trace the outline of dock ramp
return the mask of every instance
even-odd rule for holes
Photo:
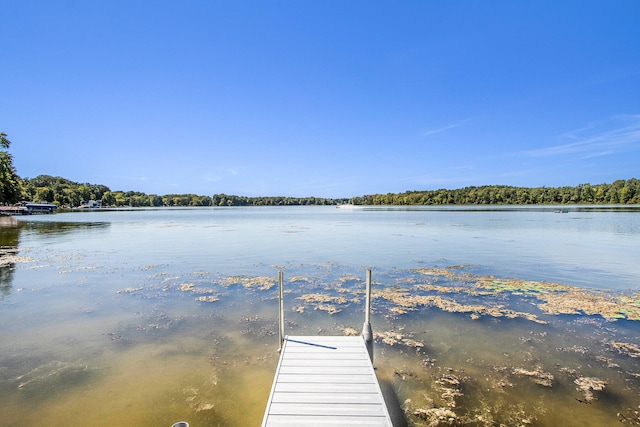
[[[368,312],[362,336],[281,336],[281,354],[262,423],[262,427],[297,426],[379,426],[392,427],[391,419],[373,367],[372,358],[372,338]],[[370,306],[370,271],[367,277],[367,311]],[[279,282],[282,286],[282,275]]]

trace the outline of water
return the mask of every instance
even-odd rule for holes
[[[430,425],[427,412],[442,407],[454,412],[465,425],[613,425],[640,425],[637,415],[640,368],[632,346],[640,346],[638,320],[608,321],[599,316],[545,314],[535,296],[517,291],[480,295],[465,291],[450,292],[444,288],[476,286],[487,274],[503,280],[557,283],[615,296],[624,293],[636,298],[640,288],[640,211],[633,209],[574,209],[557,215],[552,209],[337,209],[333,207],[266,207],[77,212],[24,218],[0,227],[5,264],[0,270],[0,411],[3,425],[116,425],[161,426],[184,420],[195,426],[259,426],[277,362],[277,304],[274,284],[278,269],[285,269],[288,334],[338,334],[361,327],[364,267],[374,268],[375,289],[397,292],[376,295],[372,319],[375,332],[404,337],[405,342],[388,345],[380,335],[376,343],[376,366],[391,399],[402,405],[408,425]],[[396,299],[398,290],[412,296],[439,297],[462,304],[506,308],[536,316],[543,324],[521,316],[513,319],[482,314],[475,320],[462,309],[446,311],[433,304],[415,304],[402,315]],[[607,382],[589,403],[574,381],[587,377]],[[299,299],[312,293],[345,300],[328,302],[338,313],[330,314],[319,304]],[[535,383],[545,374],[553,375],[551,387]]]

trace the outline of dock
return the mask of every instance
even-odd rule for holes
[[[22,202],[12,206],[0,206],[0,215],[9,215],[13,216],[22,215],[28,215],[42,213],[52,213],[56,211],[58,205],[46,203],[34,203]]]
[[[290,426],[393,426],[367,350],[363,338],[359,336],[291,336],[285,339],[263,422],[262,427]]]
[[[0,215],[12,216],[23,215],[28,215],[28,211],[26,207],[22,206],[0,206]]]
[[[373,367],[373,341],[369,319],[370,299],[370,271],[367,273],[367,304],[366,317],[362,336],[283,336],[282,274],[280,276],[281,340],[280,357],[261,427],[300,426],[379,426],[392,427],[392,421]]]

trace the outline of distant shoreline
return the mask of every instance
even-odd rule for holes
[[[35,178],[23,180],[24,192],[23,197],[37,202],[53,203],[62,208],[75,208],[99,201],[102,206],[133,207],[148,207],[265,206],[324,205],[335,206],[339,205],[368,206],[567,206],[590,205],[640,205],[640,180],[635,178],[594,185],[588,184],[560,187],[517,187],[502,185],[471,186],[452,190],[447,189],[412,191],[338,198],[271,196],[250,197],[218,193],[211,195],[181,194],[167,194],[162,196],[132,191],[113,191],[105,185],[73,182],[60,177],[42,175]]]

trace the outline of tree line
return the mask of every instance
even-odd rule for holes
[[[349,203],[356,205],[541,205],[564,204],[640,204],[640,181],[635,178],[594,185],[584,184],[573,187],[540,187],[534,188],[493,185],[476,187],[474,186],[451,190],[445,189],[369,195],[347,198],[247,197],[220,193],[212,195],[176,194],[159,195],[133,191],[113,191],[105,185],[73,182],[64,178],[45,175],[22,179],[17,175],[9,149],[11,143],[4,132],[0,132],[0,205],[7,205],[22,201],[53,203],[61,207],[80,207],[92,200],[101,202],[102,206],[123,207],[200,206],[282,206],[305,205],[333,205]]]
[[[478,187],[474,186],[451,190],[444,189],[425,191],[408,191],[404,193],[395,193],[368,195],[351,199],[351,203],[358,205],[545,205],[568,204],[640,204],[640,180],[634,178],[626,180],[617,180],[609,184],[605,183],[596,185],[586,184],[581,184],[577,186],[553,187],[540,187],[534,188],[493,185]]]
[[[53,203],[62,207],[76,207],[85,205],[91,200],[100,201],[103,207],[152,207],[173,206],[177,207],[200,206],[268,206],[291,205],[334,205],[338,203],[346,203],[348,199],[333,199],[309,197],[305,198],[281,197],[251,197],[221,194],[210,196],[191,194],[173,194],[161,195],[132,191],[112,191],[108,186],[85,183],[77,183],[61,177],[55,177],[47,175],[41,175],[35,178],[22,180],[22,199],[40,202]]]
[[[21,180],[22,200],[53,203],[63,207],[77,207],[91,200],[101,201],[103,206],[123,207],[200,206],[283,206],[306,205],[334,205],[348,203],[356,205],[556,205],[579,204],[640,204],[640,180],[634,178],[627,180],[618,180],[608,184],[582,184],[577,186],[532,188],[507,186],[474,186],[451,190],[445,189],[369,195],[359,197],[338,199],[309,197],[304,198],[286,197],[253,197],[230,195],[221,193],[210,196],[191,194],[174,194],[160,195],[131,191],[112,191],[105,185],[72,182],[64,178],[42,175],[35,178]]]

